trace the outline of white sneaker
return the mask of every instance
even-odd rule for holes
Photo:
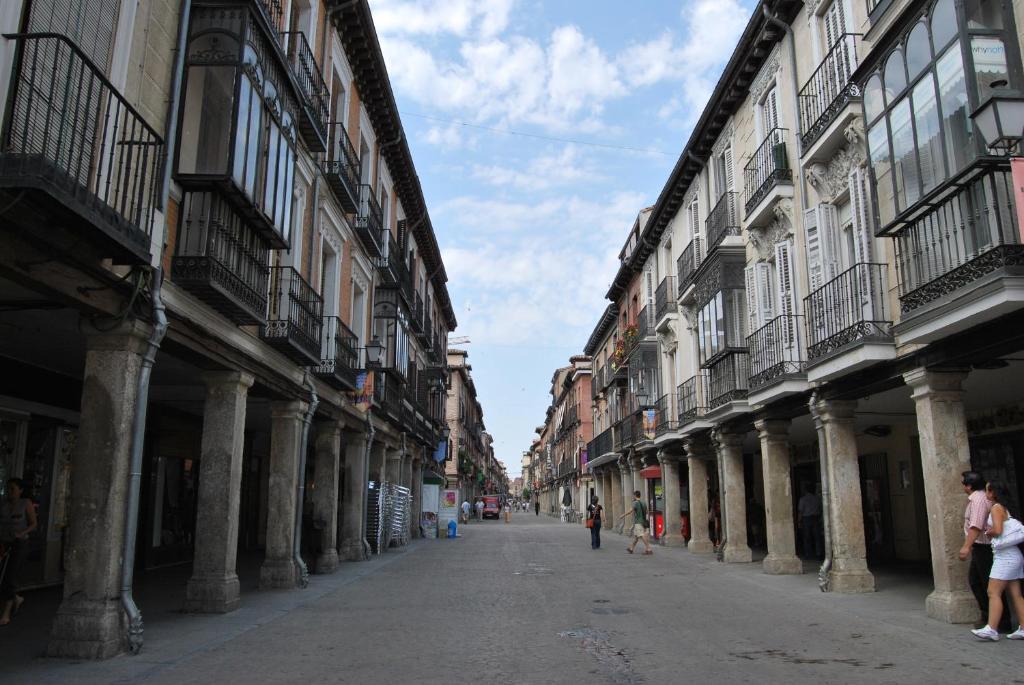
[[[998,641],[1000,636],[997,631],[986,625],[985,627],[979,629],[975,629],[971,631],[979,640],[983,640]]]
[[[1024,626],[1021,626],[1014,632],[1007,635],[1007,639],[1014,640],[1024,640]]]

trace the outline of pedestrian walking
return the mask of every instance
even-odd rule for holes
[[[987,518],[987,533],[995,545],[987,590],[988,594],[988,615],[987,625],[971,631],[978,639],[995,641],[999,640],[999,631],[994,627],[999,625],[1004,613],[1003,598],[1004,590],[1008,590],[1018,621],[1024,620],[1024,597],[1021,593],[1020,581],[1024,576],[1024,558],[1018,545],[1010,543],[1003,546],[999,545],[999,537],[1006,533],[1019,533],[1022,524],[1011,517],[1003,502],[1008,501],[1011,497],[1009,489],[1002,481],[990,481],[986,487],[985,494],[991,505],[990,513]],[[1018,622],[1018,629],[1008,635],[1008,639],[1024,640],[1024,629]]]
[[[812,484],[803,484],[803,493],[798,502],[798,525],[801,535],[801,546],[804,557],[820,559],[824,556],[823,549],[822,504],[820,497],[815,493]]]
[[[968,500],[964,516],[964,526],[965,542],[958,555],[961,560],[970,559],[968,578],[969,586],[979,605],[981,619],[974,625],[977,629],[986,625],[989,614],[989,599],[988,588],[993,562],[993,553],[988,532],[988,520],[992,505],[986,494],[985,481],[979,473],[965,470],[962,474],[962,484]],[[1003,632],[1010,632],[1009,618],[1004,616],[1002,625],[998,626]]]
[[[633,539],[630,545],[627,549],[628,553],[632,554],[638,542],[642,541],[645,547],[644,555],[652,555],[653,551],[648,539],[647,529],[649,525],[646,506],[642,501],[641,496],[641,492],[638,490],[634,492],[634,499],[631,509],[623,513],[619,518],[620,521],[628,516],[632,515],[632,527],[631,532]]]
[[[507,501],[503,505],[503,509],[504,519],[506,524],[510,522],[511,514],[511,503]]]
[[[534,501],[535,515],[539,517],[540,504],[539,499]]]
[[[477,498],[475,505],[476,511],[477,520],[482,523],[483,517],[484,503],[482,498]]]
[[[461,523],[468,523],[470,518],[471,504],[465,499],[461,506],[462,508],[462,519]]]
[[[591,534],[591,543],[592,549],[599,549],[601,544],[600,535],[603,517],[603,508],[599,503],[599,499],[596,495],[591,498],[591,503],[588,507],[588,524]]]
[[[0,563],[0,626],[8,625],[21,609],[25,599],[17,593],[20,568],[28,554],[28,537],[37,527],[38,523],[33,502],[24,496],[25,489],[24,482],[19,478],[10,478],[6,484],[6,498],[0,506]]]

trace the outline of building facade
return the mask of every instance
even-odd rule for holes
[[[447,334],[456,326],[440,254],[365,1],[304,0],[75,0],[59,3],[10,1],[0,7],[0,95],[7,106],[0,146],[0,191],[6,209],[0,220],[0,367],[0,487],[11,475],[25,478],[42,522],[26,568],[28,584],[64,584],[64,599],[54,620],[49,654],[99,659],[142,646],[141,617],[130,592],[133,573],[191,561],[191,577],[181,591],[186,612],[227,612],[240,605],[239,558],[258,558],[260,588],[304,586],[307,571],[331,572],[341,559],[367,558],[367,494],[386,485],[401,488],[410,510],[408,537],[418,534],[418,497],[424,473],[443,470],[435,460],[444,424]]]
[[[468,361],[468,352],[460,349],[449,349],[447,356],[448,372],[450,376],[446,404],[446,420],[450,433],[451,457],[446,465],[446,487],[460,490],[460,501],[473,501],[484,494],[503,494],[508,492],[508,479],[504,467],[495,456],[492,437],[486,430],[481,405]]]
[[[928,615],[950,622],[974,622],[979,614],[957,551],[962,543],[960,473],[972,468],[1007,482],[1023,502],[1019,377],[1024,315],[1017,290],[1021,236],[1009,159],[986,144],[971,115],[994,95],[1021,91],[1020,3],[938,0],[928,2],[825,0],[806,3],[772,0],[759,3],[657,201],[630,231],[605,310],[584,351],[594,357],[593,411],[596,436],[588,451],[600,492],[615,517],[632,488],[641,489],[664,517],[664,543],[706,553],[716,549],[726,562],[761,561],[767,573],[801,573],[814,548],[797,527],[796,500],[807,491],[822,498],[826,552],[819,583],[837,593],[874,591],[874,569],[929,568],[935,586],[925,605]]]

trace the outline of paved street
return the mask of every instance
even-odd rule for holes
[[[464,526],[461,540],[419,541],[403,551],[393,551],[366,564],[346,564],[335,576],[315,577],[306,591],[245,594],[242,610],[225,616],[176,616],[155,623],[143,654],[99,663],[35,661],[13,674],[4,673],[3,682],[131,682],[360,683],[375,682],[466,683],[471,682],[536,683],[907,683],[964,682],[966,678],[1018,683],[1024,643],[975,643],[964,627],[949,626],[924,618],[922,600],[928,584],[879,578],[880,592],[866,596],[824,595],[815,589],[813,577],[767,577],[755,566],[728,566],[678,550],[656,549],[654,557],[626,556],[624,537],[607,534],[601,551],[590,551],[587,530],[531,514],[516,514],[511,525],[492,521]]]

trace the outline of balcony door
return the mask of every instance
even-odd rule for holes
[[[733,153],[731,145],[728,145],[721,154],[715,157],[714,162],[714,174],[716,197],[720,198],[727,192],[734,190]]]

